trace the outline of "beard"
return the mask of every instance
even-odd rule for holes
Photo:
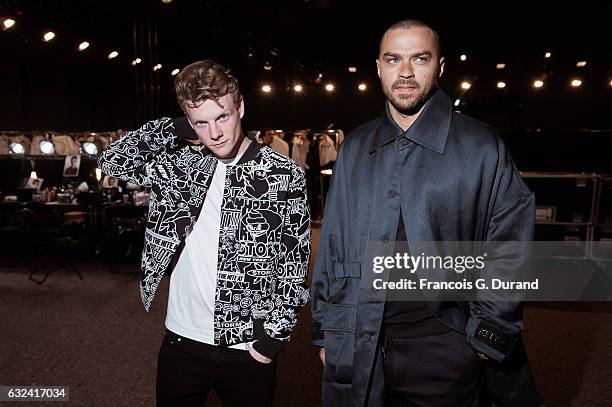
[[[389,87],[383,86],[383,92],[390,103],[399,113],[407,115],[414,115],[420,110],[433,94],[437,88],[437,85],[435,80],[428,82],[423,86],[419,85],[416,81],[408,79],[408,80],[401,79],[396,81]],[[399,94],[393,92],[400,86],[407,86],[414,87],[414,91],[409,94]]]

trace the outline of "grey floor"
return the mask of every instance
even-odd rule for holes
[[[146,313],[141,306],[138,289],[138,276],[133,274],[109,274],[106,266],[99,260],[79,262],[78,266],[85,278],[82,282],[73,274],[55,272],[42,286],[27,280],[27,270],[20,267],[0,267],[0,385],[70,385],[69,406],[153,406],[156,359],[163,330],[168,284],[167,278],[163,283],[150,312]],[[602,303],[585,305],[557,304],[529,306],[526,311],[525,339],[536,380],[548,406],[612,406],[612,306]],[[308,309],[304,309],[292,340],[279,357],[276,406],[320,406],[321,365],[310,343],[310,317]],[[121,271],[136,271],[139,264],[132,262],[122,266]],[[213,394],[206,405],[219,406],[219,402]],[[43,403],[18,402],[16,406],[39,405]]]

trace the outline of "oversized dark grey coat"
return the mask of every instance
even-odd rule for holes
[[[408,241],[522,241],[532,240],[534,225],[534,196],[521,179],[502,140],[494,129],[468,116],[453,112],[450,99],[438,89],[427,104],[422,114],[406,133],[391,119],[387,108],[383,116],[359,127],[348,136],[341,147],[327,198],[319,247],[312,284],[312,300],[314,345],[326,347],[326,361],[323,380],[323,401],[325,406],[382,406],[384,385],[378,343],[385,301],[372,301],[359,294],[368,279],[361,274],[368,272],[364,262],[364,242],[387,244],[395,239],[401,207]],[[468,343],[476,350],[501,363],[517,346],[522,328],[521,304],[517,302],[492,302],[484,300],[476,302],[428,302],[431,311],[445,325],[465,335]],[[520,256],[497,265],[503,272],[512,273],[512,266],[521,262]],[[529,368],[521,370],[519,380],[532,384]]]

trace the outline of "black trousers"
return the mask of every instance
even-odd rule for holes
[[[441,334],[417,338],[404,339],[385,337],[383,346],[386,401],[384,406],[401,407],[469,407],[478,406],[479,398],[479,388],[483,365],[478,355],[465,341],[465,336],[454,331]]]
[[[239,406],[268,407],[273,405],[276,370],[275,362],[268,364],[261,363],[252,358],[248,351],[216,347],[185,338],[167,330],[160,349],[158,361],[156,391],[157,407],[179,407],[202,407],[210,391],[214,390],[220,397],[225,407]]]

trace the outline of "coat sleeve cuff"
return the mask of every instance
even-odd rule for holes
[[[252,348],[262,355],[271,359],[275,359],[276,355],[281,351],[287,341],[273,338],[267,334],[264,328],[264,320],[254,320],[254,337],[255,341],[252,345]]]
[[[285,344],[285,341],[278,340],[270,337],[267,334],[262,337],[257,339],[252,345],[255,350],[262,355],[270,359],[275,359],[276,355],[281,351]]]
[[[498,362],[502,362],[511,352],[519,336],[520,330],[517,329],[516,332],[496,326],[489,322],[472,316],[468,321],[466,329],[467,334],[466,339],[469,345],[476,351],[485,355]]]
[[[312,337],[313,345],[319,347],[324,347],[324,336],[323,332],[321,328],[321,322],[313,319],[312,324]]]

